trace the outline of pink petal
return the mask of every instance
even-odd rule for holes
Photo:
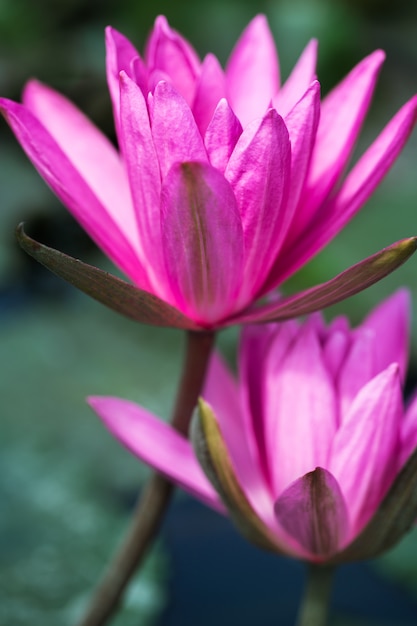
[[[397,455],[399,451],[400,428],[403,416],[401,385],[398,366],[394,364],[379,374],[364,386],[353,401],[349,412],[334,439],[328,468],[338,481],[344,495],[349,511],[352,528],[352,537],[358,533],[374,513],[391,484],[398,470],[397,463]]]
[[[350,338],[348,333],[335,329],[329,336],[323,346],[323,356],[324,362],[329,373],[330,373],[335,384],[339,376],[339,372],[341,367],[344,362],[350,342]]]
[[[275,110],[270,109],[264,117],[249,125],[240,137],[232,154],[225,172],[225,176],[232,186],[241,216],[245,243],[245,273],[248,278],[242,292],[242,300],[248,302],[261,285],[275,258],[287,230],[291,216],[287,214],[286,209],[289,187],[291,152],[287,129]]]
[[[219,352],[215,351],[211,356],[201,396],[210,404],[217,417],[221,416],[222,422],[229,422],[238,421],[241,417],[241,406],[238,385],[237,381],[227,366]]]
[[[126,400],[113,397],[89,397],[87,401],[113,435],[138,458],[166,476],[206,504],[220,511],[225,511],[218,496],[203,473],[196,459],[190,443],[171,427],[140,406]]]
[[[201,67],[201,73],[196,85],[196,91],[192,109],[196,122],[202,136],[204,136],[218,104],[221,99],[226,97],[226,82],[224,73],[216,57],[209,53],[204,60]]]
[[[274,41],[265,16],[259,14],[248,25],[238,41],[229,59],[226,69],[226,74],[230,104],[244,127],[253,120],[264,115],[279,87],[279,68],[277,54]]]
[[[116,30],[109,26],[105,31],[106,53],[106,62],[107,82],[113,106],[114,118],[116,127],[116,131],[119,137],[120,99],[119,76],[121,71],[124,71],[130,78],[134,78],[132,72],[134,60],[137,68],[136,74],[140,77],[139,65],[142,65],[142,75],[141,86],[144,90],[146,79],[146,70],[142,61],[136,49],[129,40]]]
[[[195,84],[200,71],[200,62],[197,54],[188,42],[177,32],[170,28],[169,24],[164,16],[158,16],[155,21],[155,25],[147,43],[145,55],[145,60],[150,72],[157,70],[168,76],[171,83],[187,102],[189,106],[192,106],[195,92]]]
[[[365,116],[370,104],[380,68],[384,59],[384,53],[378,50],[359,63],[339,85],[329,93],[322,103],[320,119],[311,168],[309,174],[306,192],[305,212],[313,215],[317,207],[321,204],[337,181],[345,167],[361,128]]]
[[[154,292],[167,301],[172,301],[170,289],[166,276],[161,236],[161,218],[160,199],[161,187],[159,165],[152,137],[146,102],[140,88],[122,71],[120,78],[121,127],[120,132],[129,180],[134,202],[141,245],[141,253],[144,264],[148,263],[148,269]]]
[[[56,194],[73,214],[87,232],[110,258],[144,290],[151,290],[147,275],[137,256],[139,247],[131,199],[125,195],[128,190],[127,182],[122,177],[119,162],[112,175],[112,159],[105,144],[105,139],[95,144],[95,132],[90,132],[81,122],[79,130],[73,133],[73,140],[78,136],[79,142],[69,139],[69,155],[65,153],[48,131],[26,107],[5,99],[0,99],[0,108],[26,153],[40,174]],[[73,164],[71,157],[78,150],[83,153],[83,143],[85,148],[85,154],[79,159],[77,164]],[[92,164],[84,162],[87,153],[96,158]],[[97,164],[103,156],[103,172],[99,171]],[[110,194],[105,203],[101,203],[103,192]],[[116,205],[114,203],[117,189],[121,193]],[[69,115],[68,121],[70,126],[76,120]],[[78,135],[85,130],[84,141]],[[67,119],[64,115],[62,122],[64,127]],[[96,190],[102,181],[102,188]],[[87,145],[90,138],[92,145]],[[113,184],[116,190],[110,189]],[[94,189],[89,185],[92,181]]]
[[[399,154],[412,130],[417,118],[417,95],[403,106],[357,163],[347,177],[340,191],[334,198],[324,205],[312,223],[299,235],[298,240],[292,241],[292,231],[280,256],[285,261],[285,266],[281,260],[280,268],[275,269],[276,274],[281,270],[281,280],[284,280],[298,269],[323,248],[345,225],[363,205],[384,176]]]
[[[165,180],[162,190],[162,230],[163,246],[170,283],[180,310],[189,312],[190,316],[209,324],[219,320],[231,312],[236,305],[236,293],[242,282],[243,258],[243,237],[241,223],[232,189],[222,175],[213,167],[200,163],[184,163],[173,166]]]
[[[190,108],[180,94],[169,84],[169,83],[159,82],[155,89],[151,110],[151,117],[152,133],[156,150],[159,158],[162,179],[164,179],[173,164],[190,161],[207,162],[207,156],[203,142]]]
[[[382,370],[377,369],[376,354],[376,347],[377,339],[374,333],[369,329],[364,329],[361,327],[351,333],[351,344],[340,370],[337,383],[339,394],[339,419],[342,423],[348,414],[353,400],[362,387]]]
[[[298,541],[300,545],[312,555],[325,558],[337,552],[344,543],[348,533],[349,525],[349,518],[345,500],[337,481],[331,473],[324,469],[318,467],[313,471],[309,472],[294,482],[280,495],[275,505],[275,514],[280,525],[293,537]]]
[[[273,491],[273,478],[270,474],[270,468],[268,462],[269,443],[265,429],[267,398],[265,389],[267,376],[271,378],[279,371],[284,357],[295,338],[298,328],[298,324],[293,320],[283,324],[250,325],[243,327],[239,349],[239,370],[243,410],[241,419],[245,421],[245,431],[252,433],[250,440],[254,439],[251,455],[262,469],[265,480]]]
[[[361,325],[362,329],[371,329],[374,333],[376,338],[374,351],[375,351],[377,371],[381,371],[387,367],[391,363],[395,362],[399,365],[402,381],[404,381],[407,369],[409,346],[410,311],[411,305],[410,292],[406,289],[399,289],[394,295],[387,299],[374,309]]]
[[[268,460],[274,482],[274,491],[276,498],[296,479],[313,470],[317,466],[326,466],[331,445],[336,429],[336,402],[333,384],[324,365],[320,345],[315,331],[310,323],[306,323],[299,332],[296,340],[281,361],[281,367],[276,363],[267,369],[265,381],[265,438],[268,443]]]
[[[206,131],[204,141],[211,164],[223,173],[225,170],[231,155],[242,132],[242,126],[225,99],[222,99],[218,104]]]
[[[290,75],[273,99],[273,105],[281,116],[285,118],[296,104],[303,96],[316,77],[316,68],[318,43],[316,39],[312,39],[307,45]]]

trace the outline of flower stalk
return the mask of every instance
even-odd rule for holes
[[[76,626],[101,626],[106,623],[116,609],[131,578],[146,554],[160,527],[174,490],[173,484],[161,474],[155,473],[150,479],[138,501],[131,522],[124,539],[111,560],[102,578],[95,591],[84,615]],[[182,375],[179,385],[171,422],[173,428],[182,435],[187,436],[191,416],[204,382],[207,366],[214,342],[215,334],[211,332],[197,332],[189,331],[186,335],[186,352]]]
[[[310,563],[308,567],[307,582],[304,594],[297,619],[296,626],[326,626],[327,619],[331,588],[333,580],[334,567],[326,565],[319,565]]]

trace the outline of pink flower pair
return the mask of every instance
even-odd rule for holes
[[[303,323],[292,321],[277,325],[249,326],[244,329],[239,354],[239,375],[237,381],[217,354],[212,358],[204,391],[192,425],[193,444],[144,409],[126,400],[109,397],[92,397],[88,401],[113,434],[136,455],[209,505],[221,511],[227,510],[242,532],[253,542],[269,549],[315,562],[334,562],[374,556],[397,541],[417,517],[416,479],[417,470],[417,400],[404,409],[402,391],[408,355],[408,295],[403,289],[377,307],[358,328],[351,330],[346,318],[340,316],[327,326],[320,314],[312,315]]]
[[[416,120],[417,96],[404,105],[346,176],[342,178],[369,107],[384,54],[378,50],[359,63],[337,87],[320,102],[320,87],[316,77],[317,43],[310,41],[288,79],[280,86],[278,57],[265,17],[257,16],[244,31],[223,70],[215,56],[209,53],[202,62],[188,42],[169,27],[164,17],[157,18],[143,58],[123,35],[109,27],[106,32],[107,78],[113,106],[119,151],[73,104],[51,89],[33,80],[25,87],[22,104],[0,98],[0,109],[28,156],[47,183],[106,254],[134,282],[134,289],[90,269],[88,279],[67,259],[47,251],[20,236],[23,247],[51,269],[105,303],[141,321],[193,329],[214,328],[234,323],[283,319],[320,308],[367,285],[362,277],[353,282],[342,279],[313,307],[308,291],[289,309],[281,302],[253,307],[253,303],[274,289],[323,248],[362,206],[398,156]],[[97,278],[99,290],[91,286]]]

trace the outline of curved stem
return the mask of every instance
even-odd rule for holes
[[[307,576],[307,583],[297,619],[296,626],[325,626],[327,619],[331,588],[333,578],[334,566],[311,564],[310,563]]]
[[[77,626],[103,626],[114,612],[130,579],[140,564],[158,531],[174,490],[172,483],[161,475],[155,473],[150,479],[139,499],[130,525],[124,539],[116,552],[95,591],[85,614]],[[203,385],[208,362],[214,342],[214,333],[188,331],[187,337],[185,361],[174,407],[171,423],[176,430],[186,436],[192,414]]]

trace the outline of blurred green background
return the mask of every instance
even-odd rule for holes
[[[90,589],[124,529],[133,495],[147,471],[111,438],[83,402],[88,394],[113,394],[136,400],[166,419],[173,398],[182,346],[182,336],[177,331],[146,329],[121,318],[69,288],[30,261],[15,245],[13,231],[18,222],[26,220],[29,234],[87,261],[107,268],[106,263],[34,171],[3,121],[0,127],[0,365],[0,594],[0,625],[70,625],[82,609]],[[165,13],[172,26],[184,34],[202,55],[213,50],[224,64],[240,32],[256,13],[265,12],[277,42],[284,79],[310,37],[319,37],[320,47],[318,73],[324,94],[364,56],[379,47],[388,52],[371,111],[358,146],[359,155],[398,109],[417,89],[417,6],[407,1],[345,0],[290,0],[250,1],[215,0],[142,3],[134,0],[36,0],[0,0],[0,95],[18,100],[25,80],[34,76],[58,89],[79,105],[109,136],[114,137],[110,104],[105,80],[103,30],[108,23],[127,34],[141,51],[156,14]],[[364,209],[337,239],[286,286],[289,291],[325,280],[359,260],[398,239],[417,234],[415,211],[417,196],[417,136],[415,132],[394,168]],[[165,548],[160,542],[129,593],[125,607],[114,622],[118,626],[153,624],[167,600],[167,581],[173,574]],[[334,309],[347,311],[356,322],[379,300],[404,283],[410,287],[417,311],[416,258],[378,285]],[[417,596],[417,536],[413,532],[402,545],[374,565]],[[231,355],[238,331],[233,329],[221,334],[220,345]],[[417,314],[413,323],[413,372],[417,370]]]

